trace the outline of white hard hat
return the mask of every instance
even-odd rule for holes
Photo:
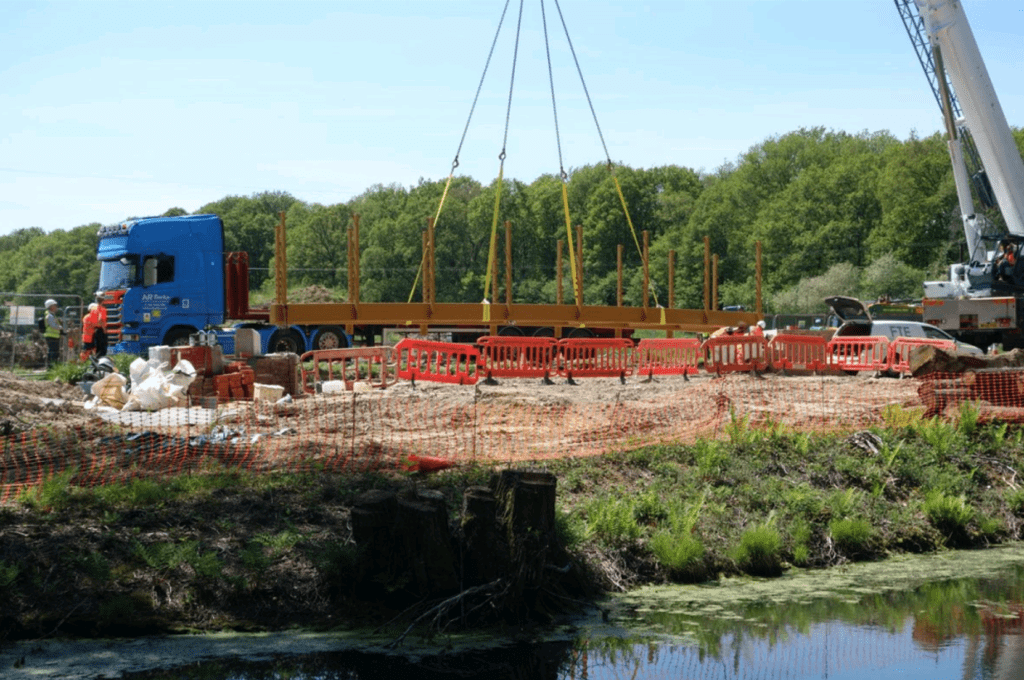
[[[47,299],[43,305],[47,308],[58,305],[57,301],[53,299]]]
[[[757,326],[763,329],[766,327],[766,324],[764,320],[760,320],[757,322]]]

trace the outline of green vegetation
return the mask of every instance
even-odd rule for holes
[[[886,412],[892,428],[872,430],[876,451],[861,446],[862,437],[794,433],[770,423],[757,424],[735,417],[722,430],[728,441],[697,441],[691,445],[655,446],[594,459],[568,459],[552,463],[551,468],[565,483],[560,484],[560,501],[589,528],[588,539],[604,547],[606,559],[618,560],[622,569],[647,552],[659,566],[661,577],[683,582],[728,573],[779,574],[789,565],[818,568],[853,560],[875,560],[894,553],[935,551],[947,547],[981,546],[1021,537],[1019,517],[1024,516],[1024,493],[1014,486],[1013,471],[1024,465],[1024,448],[1015,425],[979,423],[972,408],[965,408],[962,424],[920,418],[920,413],[895,407]]]
[[[781,549],[782,545],[781,536],[776,528],[770,524],[749,528],[741,535],[739,544],[731,552],[731,557],[742,570],[753,575],[766,576],[776,576],[781,574],[783,569]]]
[[[669,250],[676,250],[676,305],[698,309],[702,303],[700,286],[687,285],[702,278],[704,236],[720,257],[721,299],[732,305],[754,302],[754,242],[763,242],[764,291],[769,311],[820,312],[822,297],[840,292],[872,299],[883,292],[895,296],[919,296],[920,282],[958,258],[962,235],[948,155],[942,133],[899,140],[887,131],[851,134],[818,128],[804,128],[765,139],[735,160],[707,173],[675,165],[643,169],[620,166],[615,169],[635,229],[650,232],[651,274],[656,293],[664,300]],[[274,230],[280,210],[287,213],[289,282],[297,290],[315,286],[321,300],[342,301],[347,287],[346,249],[337,245],[354,212],[361,214],[361,298],[368,302],[406,300],[416,281],[424,220],[436,212],[446,182],[422,179],[415,187],[376,184],[348,202],[325,206],[300,200],[281,190],[226,198],[195,208],[196,213],[214,212],[224,219],[226,249],[248,251],[253,272],[250,284],[256,303],[271,298]],[[440,215],[436,248],[438,300],[457,302],[479,301],[482,293],[495,191],[501,191],[501,218],[513,224],[513,279],[517,301],[548,304],[555,301],[556,240],[565,237],[559,176],[545,175],[528,182],[508,179],[499,187],[486,178],[455,177]],[[583,265],[587,273],[586,303],[615,304],[617,244],[625,244],[625,304],[638,305],[644,292],[639,253],[630,244],[629,227],[607,165],[600,162],[573,169],[568,187],[570,214],[585,226]],[[95,255],[97,223],[47,233],[33,227],[0,237],[0,291],[92,295],[99,272]],[[989,216],[998,232],[1002,217],[990,211]],[[1024,130],[1014,130],[1019,145],[1024,148]],[[187,214],[174,206],[167,215]]]
[[[818,568],[906,553],[938,552],[948,547],[979,547],[1022,538],[1024,495],[1016,486],[1014,471],[1024,468],[1024,443],[1017,425],[981,423],[968,412],[962,425],[921,418],[910,411],[891,409],[888,417],[896,426],[848,435],[813,435],[793,432],[776,424],[733,418],[720,441],[650,446],[598,457],[567,458],[546,463],[559,480],[555,531],[592,578],[610,588],[660,582],[699,582],[740,574],[775,576],[793,567]],[[121,610],[147,622],[157,612],[178,622],[255,620],[283,606],[288,621],[307,621],[352,606],[357,554],[344,519],[353,498],[367,489],[415,487],[441,491],[454,517],[466,487],[487,482],[491,469],[469,465],[429,476],[390,474],[256,474],[210,466],[190,475],[164,479],[139,478],[96,488],[76,487],[76,470],[69,470],[20,495],[13,506],[0,507],[0,522],[23,526],[5,533],[0,545],[0,610],[28,603],[57,612],[70,591],[87,600],[77,615],[99,622]],[[64,575],[60,580],[46,577],[55,568]]]

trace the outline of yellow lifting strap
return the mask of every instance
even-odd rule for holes
[[[574,299],[577,305],[582,305],[581,292],[579,289],[578,272],[576,265],[574,241],[572,233],[571,222],[567,192],[567,182],[562,181],[562,193],[563,207],[567,236],[567,241],[571,273],[572,284]]]
[[[498,210],[502,202],[502,183],[505,178],[505,160],[502,158],[502,163],[498,170],[498,181],[495,187],[495,213],[490,222],[490,246],[487,250],[487,270],[483,278],[483,300],[490,300],[490,275],[495,267],[495,259],[498,255]],[[484,321],[488,321],[486,317],[490,310],[484,307]],[[494,287],[498,288],[497,280]]]
[[[639,254],[643,261],[643,252],[638,240],[636,232],[630,216],[625,198],[613,166],[609,164],[609,169],[611,173],[626,219]],[[660,306],[657,296],[656,291],[652,288],[651,292],[653,293],[655,305]]]
[[[449,191],[450,186],[453,178],[453,173],[450,173],[447,179],[434,219],[435,230],[439,219],[439,216]],[[408,298],[407,303],[411,303],[423,269],[423,262],[421,261]]]

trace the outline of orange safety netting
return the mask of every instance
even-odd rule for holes
[[[67,470],[75,470],[74,484],[95,485],[139,477],[194,473],[227,467],[253,471],[332,472],[424,468],[432,464],[515,464],[574,456],[590,456],[653,444],[693,442],[699,438],[725,437],[738,426],[758,428],[777,423],[797,431],[839,432],[886,424],[886,412],[894,405],[926,415],[956,416],[963,401],[977,402],[982,418],[1024,422],[1024,370],[1007,370],[915,379],[852,377],[841,375],[801,376],[731,374],[718,378],[703,374],[688,379],[672,375],[648,382],[638,376],[623,384],[612,378],[588,379],[575,386],[563,383],[546,385],[535,379],[506,380],[495,386],[403,382],[385,389],[305,396],[290,403],[234,402],[216,408],[166,409],[152,413],[118,412],[66,430],[54,425],[0,438],[0,503],[8,502],[21,490]]]

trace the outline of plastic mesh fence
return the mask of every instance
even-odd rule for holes
[[[0,438],[0,503],[9,502],[20,490],[67,470],[76,470],[73,484],[95,485],[144,476],[163,476],[226,467],[253,471],[340,472],[424,467],[423,457],[444,463],[518,464],[574,456],[590,456],[653,444],[693,442],[699,438],[724,438],[734,422],[755,429],[778,423],[798,432],[843,432],[886,423],[885,412],[892,404],[930,416],[956,417],[963,402],[977,403],[981,418],[1024,422],[1024,371],[1009,370],[975,375],[934,377],[930,380],[854,378],[842,376],[805,377],[730,375],[721,378],[669,376],[648,384],[637,378],[624,385],[611,378],[587,380],[583,386],[543,385],[537,380],[506,380],[496,387],[401,383],[387,389],[303,397],[289,404],[235,402],[216,408],[167,409],[151,413],[123,412],[65,429],[56,424]]]

